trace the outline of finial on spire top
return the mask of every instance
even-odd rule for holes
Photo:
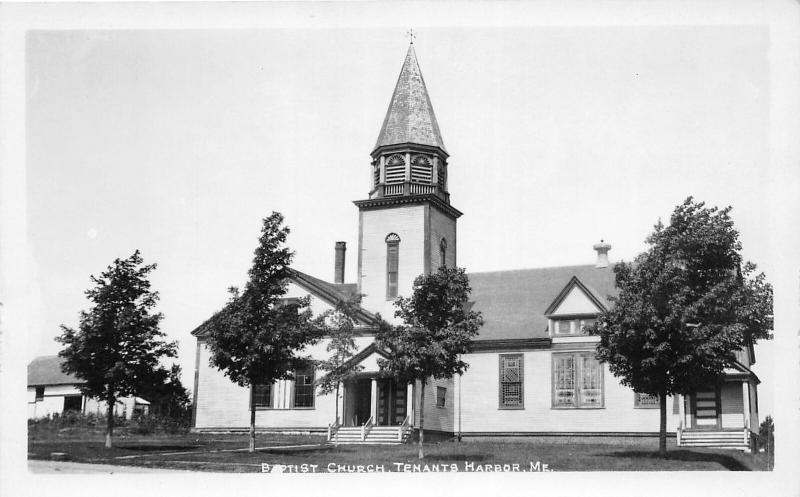
[[[410,40],[410,44],[413,45],[416,35],[413,30],[413,28],[412,28],[408,30],[406,34],[409,36]]]

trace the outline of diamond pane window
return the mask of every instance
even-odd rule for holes
[[[553,354],[553,408],[603,408],[604,399],[602,366],[596,359],[593,353],[569,353]]]
[[[635,392],[635,401],[634,406],[640,408],[660,408],[660,399],[658,395],[653,395],[645,393],[641,393]]]
[[[515,409],[522,409],[524,405],[523,400],[523,358],[521,354],[516,354],[512,355],[500,355],[500,408]]]

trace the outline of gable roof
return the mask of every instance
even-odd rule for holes
[[[61,365],[64,360],[55,355],[53,356],[39,356],[29,363],[27,367],[27,383],[29,386],[76,384],[84,383],[84,381],[79,379],[72,375],[64,373],[61,369]]]
[[[334,284],[311,276],[295,269],[290,268],[290,280],[313,295],[334,306],[340,300],[344,300],[357,294],[357,284]],[[377,324],[377,318],[371,313],[359,306],[356,310],[356,318],[363,324],[369,326]],[[207,329],[213,321],[223,310],[219,310],[190,332],[194,336],[201,336],[206,333]]]
[[[598,268],[593,265],[581,265],[504,271],[469,273],[472,290],[470,299],[475,302],[473,309],[482,313],[484,321],[476,340],[488,340],[546,338],[548,321],[546,312],[553,302],[570,284],[573,278],[577,279],[588,294],[606,307],[610,306],[606,297],[616,295],[613,265],[605,268]]]
[[[608,309],[608,303],[606,299],[599,295],[597,291],[582,283],[575,275],[570,280],[546,310],[544,313],[548,317],[556,311],[570,293],[574,287],[578,287],[599,310],[604,311]]]
[[[390,359],[390,353],[379,346],[376,342],[372,342],[362,350],[348,359],[340,366],[333,371],[343,370],[361,362],[373,354],[379,355],[385,359]],[[317,379],[315,382],[322,382],[320,381],[332,372],[328,372]]]
[[[417,59],[413,45],[410,45],[377,140],[374,151],[383,146],[408,143],[433,146],[446,152],[439,128]]]

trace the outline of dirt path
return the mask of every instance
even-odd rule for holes
[[[33,473],[52,474],[63,473],[76,474],[99,473],[105,473],[109,474],[120,473],[185,473],[188,471],[169,469],[161,469],[131,466],[122,466],[102,464],[94,464],[59,461],[33,460],[28,460],[28,470]]]

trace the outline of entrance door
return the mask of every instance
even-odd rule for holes
[[[381,426],[393,426],[400,425],[405,419],[407,411],[407,391],[406,387],[391,379],[378,380],[378,394],[377,417],[376,423]]]
[[[364,425],[371,415],[371,379],[360,379],[362,380],[357,380],[353,383],[354,399],[352,420],[354,426]]]
[[[718,429],[721,427],[720,420],[720,399],[719,390],[715,388],[711,389],[697,391],[692,397],[692,411],[693,428],[702,429]]]

